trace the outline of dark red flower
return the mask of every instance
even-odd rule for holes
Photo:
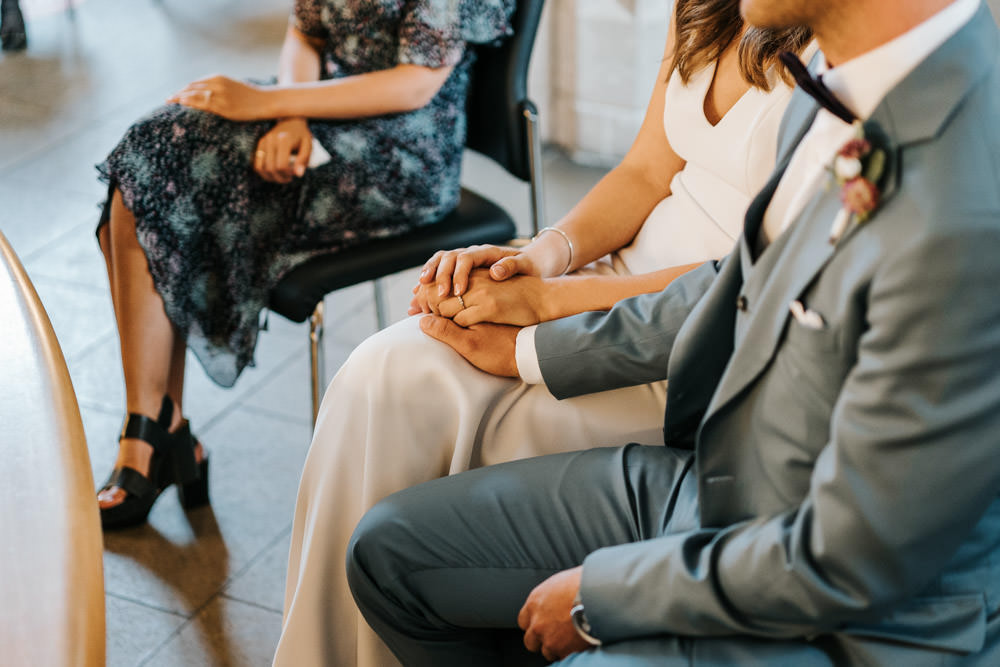
[[[848,158],[855,158],[860,159],[867,155],[871,150],[871,146],[870,142],[862,138],[856,138],[849,141],[839,150],[838,155]]]
[[[876,185],[863,177],[857,177],[845,183],[841,189],[840,198],[846,209],[857,215],[859,219],[864,220],[878,205],[880,193]]]

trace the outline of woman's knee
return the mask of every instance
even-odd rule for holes
[[[425,335],[416,324],[416,318],[410,318],[372,335],[355,348],[338,373],[337,380],[346,380],[356,385],[361,383],[372,391],[383,391],[392,392],[400,396],[414,396],[413,392],[433,391],[438,380],[447,374],[456,354],[450,349]]]

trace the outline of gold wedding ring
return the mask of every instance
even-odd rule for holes
[[[461,309],[465,309],[466,305],[462,296],[463,295],[455,295],[458,300],[461,307]]]

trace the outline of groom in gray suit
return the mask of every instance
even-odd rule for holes
[[[606,313],[589,313],[540,325],[516,342],[534,346],[535,371],[515,365],[515,330],[489,325],[464,329],[435,318],[424,327],[486,371],[540,377],[558,398],[669,378],[664,447],[634,445],[525,460],[423,484],[388,498],[362,519],[348,553],[348,577],[364,615],[405,665],[496,665],[541,660],[517,644],[569,667],[655,665],[1000,665],[1000,194],[1000,53],[997,27],[981,0],[742,0],[742,12],[750,24],[811,26],[823,51],[811,67],[824,72],[817,96],[828,87],[846,108],[833,113],[798,90],[786,114],[778,170],[747,212],[744,235],[730,256],[688,273],[659,294],[630,298]]]

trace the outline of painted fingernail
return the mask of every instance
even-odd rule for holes
[[[453,291],[454,295],[458,296],[459,294],[460,296],[461,292],[459,285],[455,284]]]
[[[441,285],[438,289],[438,295],[441,296],[445,296],[447,292],[447,288],[445,285]]]

